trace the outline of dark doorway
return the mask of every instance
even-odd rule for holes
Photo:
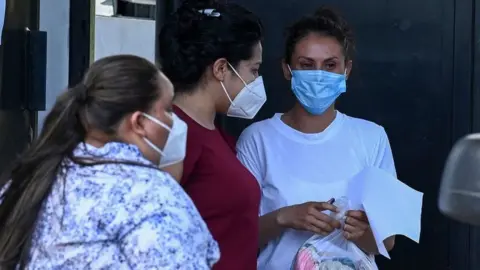
[[[90,64],[91,60],[93,44],[92,39],[93,34],[92,27],[95,17],[94,9],[95,1],[91,0],[86,1],[70,0],[69,27],[69,86],[72,86],[80,82],[83,77],[84,72],[87,70]]]
[[[0,46],[0,71],[1,77],[0,102],[3,106],[0,110],[0,172],[3,172],[9,164],[28,144],[36,132],[36,111],[30,110],[25,105],[21,91],[25,89],[25,83],[26,79],[23,67],[21,64],[22,60],[28,61],[25,57],[26,53],[25,39],[22,38],[27,28],[32,32],[38,31],[39,23],[39,0],[6,0],[6,11],[2,42]]]
[[[379,259],[380,269],[398,270],[415,269],[455,270],[480,269],[476,259],[476,249],[473,244],[480,241],[469,241],[477,235],[469,227],[451,223],[437,211],[437,192],[444,162],[453,142],[459,137],[471,131],[473,109],[477,95],[478,79],[473,82],[474,62],[475,51],[474,34],[475,8],[474,1],[434,0],[417,1],[413,0],[397,1],[374,0],[370,1],[283,1],[236,0],[262,18],[266,31],[264,46],[264,64],[262,68],[268,95],[268,101],[255,120],[271,117],[273,113],[286,111],[293,103],[294,99],[280,69],[283,46],[283,29],[302,15],[311,12],[323,4],[334,7],[344,14],[355,30],[358,45],[353,72],[346,95],[339,102],[339,110],[353,116],[368,119],[384,126],[389,135],[400,179],[412,187],[425,193],[421,241],[420,246],[399,236],[395,250],[391,254],[392,260]],[[232,119],[223,119],[223,124],[236,136],[251,122]]]

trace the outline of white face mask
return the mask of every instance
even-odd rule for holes
[[[155,123],[159,125],[170,132],[165,145],[162,151],[158,146],[154,145],[151,141],[144,137],[145,142],[154,150],[160,154],[160,161],[158,166],[161,168],[178,163],[184,160],[186,155],[187,125],[184,121],[179,118],[176,114],[172,113],[172,118],[173,122],[172,129],[167,125],[156,118],[145,113],[143,115]]]
[[[227,116],[248,119],[253,119],[266,101],[266,94],[262,76],[258,77],[252,82],[247,85],[243,79],[233,67],[229,62],[229,65],[235,73],[245,85],[243,89],[238,93],[234,100],[232,100],[225,87],[223,83],[224,82],[220,82],[222,87],[226,94],[231,104],[227,112]]]

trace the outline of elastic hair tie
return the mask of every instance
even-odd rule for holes
[[[88,88],[85,84],[81,83],[78,84],[78,85],[74,87],[73,91],[75,91],[74,95],[76,100],[81,103],[86,103],[86,102],[88,98]]]

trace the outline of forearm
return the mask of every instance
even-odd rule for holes
[[[371,254],[375,255],[379,254],[378,248],[374,237],[372,231],[369,229],[367,233],[364,234],[361,238],[356,241],[355,242],[356,245],[364,251],[369,254]],[[392,237],[389,237],[383,241],[387,251],[391,251],[393,249],[395,241],[395,236],[390,236]]]
[[[259,250],[261,250],[272,240],[278,237],[283,233],[284,227],[281,226],[279,222],[278,217],[279,210],[277,210],[262,216],[259,219]]]

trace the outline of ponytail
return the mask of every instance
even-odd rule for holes
[[[80,143],[86,140],[87,132],[91,130],[116,138],[118,126],[127,115],[136,112],[146,112],[151,110],[160,97],[162,89],[171,85],[167,78],[162,75],[154,64],[145,59],[131,55],[116,55],[100,59],[91,65],[79,84],[60,95],[52,109],[46,118],[40,135],[14,164],[11,172],[0,177],[0,269],[24,269],[29,262],[30,249],[32,238],[40,212],[45,201],[50,194],[53,186],[58,181],[64,181],[69,168],[65,159],[81,166],[92,166],[109,163],[133,163],[133,161],[125,162],[94,157],[74,157],[73,152]],[[142,163],[141,166],[148,166]]]
[[[11,173],[0,176],[0,184],[2,191],[0,198],[0,269],[15,269],[18,265],[22,270],[28,262],[28,253],[31,240],[38,214],[45,200],[49,194],[65,157],[71,157],[73,151],[79,143],[84,140],[86,133],[83,116],[88,97],[87,90],[83,85],[79,84],[59,97],[51,111],[46,118],[41,134],[14,165]]]

